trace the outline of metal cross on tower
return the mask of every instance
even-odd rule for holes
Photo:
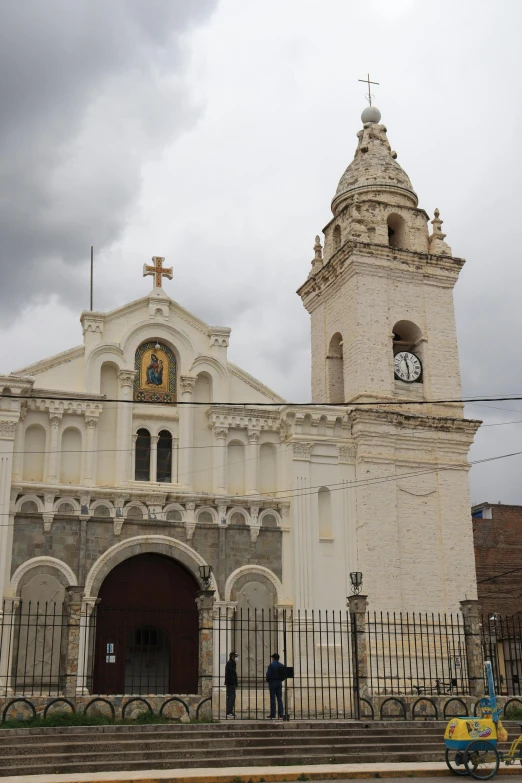
[[[163,268],[164,257],[152,256],[153,267],[144,263],[143,272],[143,276],[154,275],[155,282],[154,283],[154,287],[158,288],[162,288],[162,277],[166,277],[171,280],[173,276],[173,268]]]
[[[368,87],[368,94],[367,98],[371,107],[372,104],[372,96],[370,88],[371,83],[372,84],[379,85],[379,83],[371,81],[370,82],[370,77],[368,73],[367,78],[368,79],[359,79],[358,81],[362,82],[367,83]]]

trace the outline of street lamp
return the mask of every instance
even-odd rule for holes
[[[204,590],[209,590],[211,585],[212,565],[199,565],[199,570],[200,576]]]
[[[355,595],[359,594],[362,586],[363,576],[362,572],[350,572],[349,577],[350,575],[351,589],[353,594]]]

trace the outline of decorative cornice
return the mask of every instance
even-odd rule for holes
[[[197,380],[197,376],[185,375],[181,375],[179,378],[180,387],[181,387],[182,394],[188,393],[192,394]]]
[[[15,371],[14,375],[26,375],[33,376],[47,371],[62,364],[70,362],[83,356],[85,349],[83,345],[71,349],[35,363],[27,366],[19,370]]]
[[[285,400],[268,387],[263,384],[248,373],[237,366],[229,362],[228,365],[228,369],[230,374],[236,377],[266,397],[267,397],[277,403],[285,404]]]

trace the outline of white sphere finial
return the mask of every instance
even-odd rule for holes
[[[376,106],[370,105],[364,109],[361,115],[361,119],[363,124],[370,123],[379,123],[381,118],[381,114],[379,110]]]

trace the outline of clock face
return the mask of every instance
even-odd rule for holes
[[[401,351],[394,356],[394,370],[395,378],[404,382],[411,383],[419,380],[422,372],[422,365],[418,357],[414,354],[408,351]]]

